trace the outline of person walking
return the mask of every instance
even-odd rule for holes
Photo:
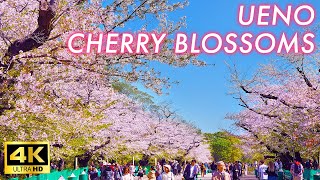
[[[266,172],[268,176],[268,180],[277,180],[277,176],[278,177],[274,163],[270,161],[268,165],[268,170],[267,168]]]
[[[268,166],[264,164],[264,160],[262,160],[261,159],[260,164],[258,171],[258,175],[260,176],[258,176],[260,180],[266,180],[268,179],[268,175],[267,175],[266,171],[268,168]]]
[[[63,170],[65,165],[65,161],[61,158],[59,158],[58,165],[58,170],[61,171]]]
[[[305,168],[309,170],[312,169],[313,165],[313,163],[311,159],[309,159],[305,164]]]
[[[248,174],[248,164],[246,163],[244,164],[244,168],[245,176],[249,175]]]
[[[201,172],[201,176],[204,177],[206,173],[206,168],[204,164],[201,164],[200,166]]]
[[[98,170],[93,166],[90,166],[89,170],[88,171],[89,180],[99,180],[98,174]]]
[[[240,179],[239,175],[240,177],[240,172],[238,163],[236,162],[235,162],[232,167],[233,167],[232,170],[232,179],[235,180],[239,180]]]
[[[239,161],[237,161],[237,165],[239,170],[239,176],[242,176],[242,163]]]
[[[197,162],[196,164],[197,170],[196,179],[198,179],[198,173],[201,173],[201,169],[199,164]]]
[[[295,159],[293,164],[291,166],[290,171],[292,175],[293,179],[294,180],[303,180],[303,175],[304,169],[302,165],[299,161],[298,159]]]
[[[113,172],[110,164],[107,164],[103,172],[101,172],[101,180],[113,180],[114,176],[114,172]]]
[[[219,161],[218,163],[217,161],[217,171],[215,171],[212,175],[212,180],[231,180],[230,174],[225,171],[226,167],[224,162],[223,161]]]
[[[139,165],[138,170],[138,180],[142,180],[142,179],[144,175],[144,171],[141,165]]]
[[[162,172],[162,167],[160,163],[161,162],[158,162],[156,168],[156,173],[157,171],[160,175]]]
[[[178,175],[178,162],[176,161],[174,161],[172,165],[173,169],[173,171],[174,175]]]
[[[135,176],[135,172],[136,170],[135,166],[131,163],[130,162],[129,168],[130,174],[133,176]]]
[[[185,180],[195,180],[196,178],[196,174],[197,176],[198,170],[196,164],[196,160],[192,160],[191,163],[192,164],[187,164],[187,165],[184,171],[183,176]]]
[[[164,171],[161,175],[161,180],[175,180],[175,176],[174,175],[171,171],[171,166],[167,164],[163,166],[164,170]]]
[[[115,164],[114,169],[114,180],[121,180],[122,178],[122,173],[121,168],[117,165],[119,164]]]
[[[280,157],[277,162],[278,162],[279,166],[279,171],[283,171],[283,164],[280,159]]]
[[[213,161],[210,166],[212,175],[213,175],[213,174],[217,169],[217,167],[214,161]]]
[[[125,167],[123,171],[123,174],[122,179],[125,180],[134,180],[134,176],[131,174],[130,169],[129,167]]]
[[[316,159],[314,159],[313,164],[313,168],[314,170],[318,170],[319,166],[319,165]]]
[[[151,168],[147,176],[149,180],[156,180],[156,171],[154,167],[152,165]]]

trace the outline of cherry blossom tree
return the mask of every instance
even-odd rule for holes
[[[79,56],[74,56],[68,53],[65,44],[66,40],[70,33],[77,31],[97,32],[102,30],[107,33],[128,26],[133,23],[140,26],[133,31],[146,31],[167,32],[169,35],[177,31],[180,27],[184,25],[184,19],[178,22],[173,22],[168,19],[166,14],[179,8],[183,8],[188,2],[178,2],[170,5],[167,1],[156,1],[152,0],[136,1],[127,0],[113,1],[103,6],[103,1],[95,0],[91,1],[81,0],[40,0],[26,1],[6,0],[0,2],[1,16],[0,30],[1,38],[0,45],[1,49],[0,54],[1,58],[1,89],[3,89],[1,95],[2,104],[1,111],[14,107],[10,102],[14,95],[10,90],[20,72],[25,71],[31,72],[35,69],[45,65],[51,68],[57,66],[62,66],[66,71],[70,68],[80,69],[103,75],[106,79],[111,80],[122,78],[130,82],[138,81],[142,82],[145,86],[152,89],[158,93],[165,87],[170,86],[168,79],[165,77],[161,77],[159,72],[149,66],[149,61],[156,61],[175,66],[184,66],[192,62],[195,64],[204,64],[196,60],[193,56],[185,55],[179,56],[172,53],[171,49],[173,40],[169,39],[165,41],[161,53],[157,54],[139,55],[127,55],[111,56],[95,54],[91,54]],[[147,26],[152,18],[154,26]]]
[[[187,1],[183,2],[170,3],[165,0],[116,0],[109,2],[94,0],[0,0],[0,55],[1,59],[0,82],[0,122],[1,136],[0,141],[8,141],[47,140],[51,142],[53,158],[61,157],[68,158],[78,157],[84,165],[94,154],[115,154],[119,152],[126,154],[140,152],[151,155],[180,152],[187,153],[199,144],[201,137],[199,131],[186,123],[168,118],[159,123],[158,117],[144,110],[141,104],[129,98],[125,95],[114,91],[112,84],[119,81],[138,82],[160,94],[164,88],[170,87],[169,77],[162,77],[160,73],[149,65],[152,61],[178,67],[190,64],[201,65],[206,65],[191,55],[175,55],[171,49],[173,40],[169,38],[164,43],[160,53],[143,55],[142,54],[132,55],[127,54],[112,56],[94,53],[76,56],[69,54],[66,48],[66,41],[70,34],[77,31],[97,32],[101,31],[105,33],[120,30],[167,32],[169,36],[185,25],[184,18],[177,22],[169,21],[167,14],[187,5]],[[135,29],[130,28],[133,23]]]
[[[234,69],[232,75],[232,81],[235,88],[233,95],[244,109],[238,113],[227,115],[229,119],[235,120],[235,124],[251,135],[261,146],[265,146],[270,152],[281,154],[285,154],[289,159],[293,156],[300,158],[300,154],[307,157],[314,156],[319,152],[320,148],[319,136],[320,132],[319,111],[319,92],[318,88],[319,84],[319,80],[317,54],[308,57],[303,55],[296,54],[294,55],[283,55],[282,59],[277,61],[271,62],[269,64],[261,66],[251,79],[246,80],[241,78],[237,70]]]
[[[213,160],[209,149],[210,149],[209,144],[205,142],[203,142],[197,147],[192,149],[189,153],[186,158],[193,159],[197,160],[197,162],[205,163],[206,162],[208,163],[212,161]]]
[[[38,76],[36,70],[34,75],[26,74],[21,74],[15,87],[18,92],[19,99],[17,100],[15,110],[7,111],[0,118],[3,141],[49,140],[52,144],[52,156],[54,159],[59,157],[70,158],[77,156],[84,166],[91,158],[95,154],[105,155],[109,158],[125,155],[139,153],[150,156],[160,157],[165,154],[185,156],[194,148],[198,147],[202,139],[201,133],[191,125],[175,118],[174,112],[169,116],[156,116],[143,109],[141,104],[134,101],[123,94],[116,93],[110,86],[106,86],[103,80],[97,76],[97,74],[75,69],[72,72],[72,76],[65,72],[60,74],[59,80],[52,80],[58,77],[52,76],[50,71],[60,71],[59,67],[47,71],[48,75],[45,81],[50,82],[44,85],[37,80]],[[43,74],[38,78],[43,78]]]

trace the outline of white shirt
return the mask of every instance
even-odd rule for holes
[[[283,169],[283,165],[281,161],[279,163],[279,168],[280,170]]]
[[[278,163],[277,160],[274,164],[276,171],[279,171],[280,168]]]
[[[266,174],[265,173],[268,167],[268,166],[264,164],[259,166],[259,172],[258,170],[259,174],[260,180],[263,180],[268,179],[268,175]]]
[[[133,176],[131,174],[127,174],[123,176],[123,180],[134,180]]]
[[[193,175],[194,169],[195,167],[196,169],[196,165],[192,166],[191,164],[190,171],[190,178],[193,178],[194,173]]]
[[[172,180],[176,179],[174,178],[174,174],[171,172],[168,173],[168,174],[164,172],[162,175],[162,180]]]
[[[135,171],[135,166],[131,165],[130,168],[130,172],[132,175]]]

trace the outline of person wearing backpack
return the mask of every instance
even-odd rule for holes
[[[114,180],[122,180],[122,174],[121,167],[120,167],[116,164],[114,168]]]
[[[108,164],[102,173],[101,180],[113,180],[113,175],[114,177],[113,173],[112,168],[111,170],[110,164],[109,166]]]
[[[293,179],[294,180],[303,180],[303,175],[304,169],[302,165],[299,161],[298,159],[295,159],[293,164],[291,166],[290,171],[292,175]]]
[[[236,161],[233,166],[232,173],[232,179],[235,180],[239,180],[240,178],[239,179],[240,172],[239,167]]]
[[[267,180],[268,178],[268,173],[267,175],[266,171],[268,168],[268,166],[263,163],[265,163],[264,160],[261,160],[260,163],[260,165],[258,169],[259,179],[262,180]]]

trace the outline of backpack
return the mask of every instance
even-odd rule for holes
[[[238,179],[239,175],[239,170],[236,168],[234,168],[232,172],[233,172],[233,175],[234,179]]]
[[[294,173],[296,174],[300,174],[302,171],[301,165],[294,164]]]
[[[121,179],[121,175],[120,171],[116,171],[115,174],[116,172],[115,177],[115,179]]]
[[[111,171],[105,171],[105,176],[107,180],[112,180],[113,179],[112,174],[113,176],[113,172]]]

